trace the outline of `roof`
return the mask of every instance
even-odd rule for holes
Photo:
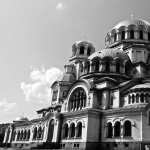
[[[129,60],[129,58],[127,54],[122,50],[118,48],[105,48],[107,49],[103,49],[96,52],[92,54],[89,58],[91,60],[95,58],[96,57],[98,57],[102,59],[106,57],[110,57],[114,59],[117,58]]]
[[[136,85],[130,89],[145,89],[150,88],[150,83],[146,83],[144,84],[140,84]]]

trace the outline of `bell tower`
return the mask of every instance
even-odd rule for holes
[[[69,58],[69,62],[72,64],[74,64],[75,68],[76,75],[76,79],[78,79],[81,73],[81,71],[83,68],[83,62],[85,62],[91,54],[95,52],[95,49],[92,43],[85,41],[77,41],[79,42],[75,42],[72,47],[72,55],[70,59]]]

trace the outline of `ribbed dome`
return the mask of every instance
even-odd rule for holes
[[[92,54],[89,58],[91,60],[97,57],[101,58],[99,59],[105,59],[103,58],[109,57],[113,59],[118,58],[124,60],[124,59],[127,60],[129,59],[128,55],[122,50],[121,50],[117,48],[106,48],[108,49],[103,49],[96,52]]]
[[[127,27],[131,25],[134,25],[138,27],[138,26],[142,26],[146,29],[144,30],[149,30],[150,28],[150,23],[142,19],[131,19],[127,20],[124,20],[118,23],[113,29],[120,29],[118,28],[125,26],[123,27]]]

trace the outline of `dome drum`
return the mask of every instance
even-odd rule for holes
[[[107,47],[111,47],[120,43],[125,42],[131,42],[146,43],[150,43],[150,24],[147,22],[143,20],[136,19],[134,20],[123,21],[116,25],[111,31],[107,33],[105,40],[105,46]]]
[[[85,41],[77,41],[79,42],[75,42],[72,47],[72,56],[70,60],[74,59],[72,58],[78,58],[76,57],[82,58],[86,58],[91,55],[91,54],[95,52],[95,49],[92,43]]]

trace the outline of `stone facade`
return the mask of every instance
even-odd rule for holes
[[[96,51],[92,43],[84,41],[75,42],[72,47],[72,55],[66,65],[65,63],[65,71],[62,79],[53,83],[52,87],[52,97],[50,101],[50,106],[37,111],[39,118],[31,120],[23,117],[10,124],[5,133],[5,137],[3,142],[7,145],[9,144],[13,147],[26,148],[73,149],[81,149],[85,150],[97,149],[118,150],[122,149],[127,150],[150,150],[150,67],[150,23],[140,19],[132,19],[120,22],[107,33],[105,40],[105,48],[100,50]]]

